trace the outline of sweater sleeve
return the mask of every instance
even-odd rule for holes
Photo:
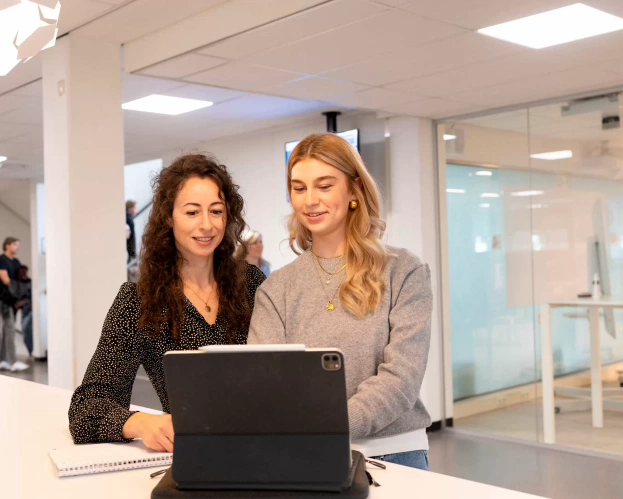
[[[432,296],[429,267],[424,263],[410,268],[400,286],[400,279],[393,285],[399,290],[392,304],[389,314],[390,339],[383,353],[383,361],[378,367],[377,373],[360,384],[355,394],[348,401],[349,420],[352,439],[360,439],[376,433],[390,424],[403,414],[413,408],[418,398],[426,367],[431,333]]]
[[[139,301],[134,284],[124,283],[106,317],[98,346],[88,366],[82,384],[74,391],[69,410],[69,428],[75,443],[130,441],[123,438],[122,431],[127,419],[135,412],[129,410],[132,388],[142,357],[142,344],[137,327]]]
[[[276,283],[280,276],[279,272],[273,273],[257,290],[255,297],[255,303],[249,329],[248,344],[286,344],[285,317],[285,283]]]

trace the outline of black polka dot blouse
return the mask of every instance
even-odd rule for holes
[[[164,412],[170,412],[162,359],[166,352],[172,350],[195,350],[204,345],[226,344],[226,329],[218,316],[214,325],[209,325],[191,302],[186,298],[186,319],[180,332],[180,341],[177,345],[169,336],[149,338],[138,330],[140,300],[134,283],[124,283],[107,315],[97,348],[89,364],[82,383],[74,392],[69,410],[69,428],[75,443],[128,441],[122,437],[122,430],[127,420],[135,411],[129,411],[132,389],[139,366],[143,365],[159,397]],[[247,265],[247,287],[250,303],[253,304],[256,290],[265,279],[264,274],[255,266]],[[244,344],[247,340],[248,330],[237,333],[237,343]]]

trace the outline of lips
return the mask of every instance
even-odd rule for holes
[[[193,237],[193,239],[203,246],[207,246],[211,244],[211,243],[214,238],[214,236],[212,237]]]
[[[310,213],[305,213],[305,216],[308,224],[314,224],[322,222],[327,214],[327,212],[308,212]]]

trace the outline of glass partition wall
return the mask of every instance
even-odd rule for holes
[[[566,304],[598,289],[605,298],[623,302],[623,129],[602,124],[603,116],[618,113],[617,97],[580,102],[566,102],[439,124],[440,195],[442,220],[444,269],[444,339],[451,344],[452,368],[451,384],[454,428],[508,438],[551,443],[552,429],[556,445],[623,455],[623,388],[618,389],[623,368],[623,308],[599,309],[600,326],[592,341],[589,323],[589,304],[581,300],[579,305],[552,307],[551,320],[546,322],[546,305]],[[542,365],[549,372],[543,357],[542,331],[551,323],[552,361],[555,391],[553,425],[545,421],[542,393]],[[599,350],[593,359],[601,359],[603,384],[603,426],[593,419],[591,391],[591,350]]]

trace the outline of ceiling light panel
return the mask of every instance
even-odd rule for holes
[[[580,3],[572,5],[478,30],[481,34],[531,48],[540,49],[617,31],[623,29],[623,19]]]

